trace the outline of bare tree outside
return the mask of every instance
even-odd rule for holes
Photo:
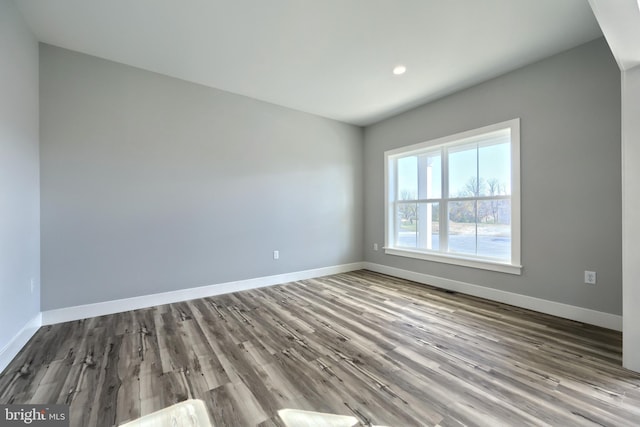
[[[499,183],[498,179],[494,178],[487,182],[489,194],[491,196],[503,195],[504,186]],[[500,210],[501,200],[491,200],[489,204],[492,219],[494,224],[500,223]]]
[[[409,223],[409,224],[413,225],[415,220],[417,216],[417,205],[414,203],[400,203],[398,207],[398,211],[402,220]],[[407,191],[402,191],[400,197],[400,201],[411,200],[415,200],[415,195]]]
[[[470,200],[467,202],[461,202],[452,205],[449,214],[450,219],[455,222],[464,223],[474,223],[472,222],[500,224],[504,222],[508,223],[509,218],[503,218],[501,214],[504,209],[504,200],[492,200],[480,201]],[[483,196],[497,196],[506,195],[506,186],[494,178],[486,181],[482,178],[470,177],[462,190],[457,196],[471,199]]]

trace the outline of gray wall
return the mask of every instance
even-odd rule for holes
[[[38,113],[38,45],[12,2],[7,0],[0,0],[0,351],[40,310],[39,282],[40,278],[39,251],[39,226]],[[31,285],[32,278],[35,286],[32,294]]]
[[[363,257],[362,130],[356,127],[43,44],[40,49],[41,97],[42,250],[43,310],[84,304],[361,261]],[[280,261],[273,261],[272,250],[280,250]]]
[[[604,40],[600,39],[368,127],[365,131],[365,255],[366,261],[611,313],[621,314],[621,227],[620,74]],[[385,255],[383,251],[373,252],[373,242],[384,243],[384,204],[383,153],[387,150],[510,119],[521,117],[522,237],[523,276],[511,275]],[[583,284],[584,270],[595,270],[598,275],[598,284],[594,286]]]

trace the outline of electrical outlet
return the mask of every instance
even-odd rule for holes
[[[274,260],[278,260],[279,258],[279,252],[278,250],[274,250],[273,253],[273,258]]]
[[[30,290],[31,294],[33,294],[35,289],[35,280],[36,279],[32,278],[30,280]]]
[[[378,251],[378,244],[376,243],[373,244],[373,249],[374,251]]]
[[[584,282],[587,284],[596,284],[596,272],[592,271],[585,271],[584,274]]]

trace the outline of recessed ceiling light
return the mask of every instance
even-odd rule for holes
[[[394,67],[393,72],[394,75],[401,75],[405,73],[406,71],[406,67],[403,65],[396,65],[398,66]]]

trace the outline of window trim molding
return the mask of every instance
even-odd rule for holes
[[[474,258],[465,257],[458,254],[449,254],[433,252],[429,252],[407,248],[395,248],[385,247],[385,254],[436,262],[479,269],[488,270],[518,275],[521,275],[522,266],[504,262],[504,263],[490,259]]]
[[[384,183],[385,187],[384,210],[385,242],[384,246],[385,254],[437,262],[519,275],[522,274],[521,255],[521,205],[520,156],[520,117],[502,122],[469,130],[411,145],[385,151],[384,156]],[[391,247],[390,243],[393,239],[394,229],[397,225],[397,221],[393,221],[392,227],[389,221],[394,214],[392,210],[394,205],[390,188],[394,188],[397,181],[397,167],[393,171],[395,176],[390,177],[390,159],[400,154],[409,155],[416,153],[428,148],[434,148],[454,142],[462,142],[466,139],[471,139],[479,135],[504,129],[511,128],[511,234],[511,261],[507,262],[479,257],[468,257],[464,255],[408,248]]]

